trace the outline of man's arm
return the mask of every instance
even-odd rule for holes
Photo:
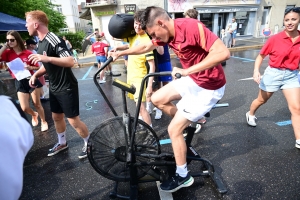
[[[230,53],[229,51],[220,39],[218,38],[210,48],[209,51],[208,55],[199,63],[190,67],[191,68],[184,69],[176,68],[176,70],[173,70],[172,74],[173,76],[177,73],[179,73],[183,76],[187,76],[191,74],[209,69],[213,67],[230,58]]]
[[[160,46],[156,47],[157,52],[161,55],[165,54],[164,53],[164,47],[163,46]]]
[[[73,67],[74,65],[74,60],[72,56],[64,57],[51,57],[44,55],[36,54],[32,54],[28,56],[29,60],[29,61],[35,64],[38,62],[49,63],[62,67]]]
[[[31,77],[29,81],[29,82],[30,87],[34,87],[32,88],[36,87],[34,86],[35,80],[45,74],[46,74],[46,70],[43,65],[42,65],[39,70],[36,71]]]
[[[118,57],[126,55],[137,55],[146,53],[150,51],[153,51],[156,47],[152,42],[152,41],[147,42],[149,43],[144,43],[134,47],[128,49],[123,51],[115,52],[110,52],[110,56],[112,56],[114,61],[118,58]]]
[[[89,39],[95,35],[95,33],[90,34],[87,38],[86,36],[86,40],[91,40]]]

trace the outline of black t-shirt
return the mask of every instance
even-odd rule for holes
[[[59,66],[49,63],[43,63],[49,78],[50,91],[53,93],[60,93],[68,91],[66,90],[74,89],[78,88],[78,83],[71,69],[72,68]],[[45,38],[41,41],[39,41],[38,49],[37,53],[42,55],[46,55],[52,57],[66,57],[71,56],[68,50],[64,40],[53,33],[52,32],[48,32]]]

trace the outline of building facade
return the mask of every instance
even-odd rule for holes
[[[142,1],[136,0],[86,0],[86,8],[90,8],[84,16],[90,16],[93,24],[93,29],[98,28],[109,36],[108,29],[108,24],[111,17],[116,13],[135,12],[133,11],[155,5],[163,8],[169,12],[173,18],[178,18],[183,17],[183,13],[188,9],[196,9],[199,13],[198,19],[204,23],[209,29],[219,36],[221,29],[224,29],[232,20],[232,18],[236,18],[237,25],[237,36],[241,37],[245,36],[250,37],[263,37],[266,30],[271,32],[271,35],[283,30],[283,22],[284,12],[286,8],[295,7],[300,7],[300,0],[175,0],[146,0]]]
[[[52,4],[54,4],[57,11],[61,13],[66,17],[65,20],[67,27],[61,29],[61,32],[75,32],[81,30],[80,20],[79,16],[79,12],[77,2],[77,0],[50,0]]]

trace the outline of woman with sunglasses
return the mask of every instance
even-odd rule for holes
[[[39,122],[37,117],[39,116],[41,120],[41,131],[48,131],[48,125],[45,119],[44,109],[43,108],[40,101],[40,95],[42,88],[42,84],[36,79],[36,88],[31,88],[29,84],[29,77],[21,80],[17,80],[13,73],[9,69],[9,72],[14,79],[15,79],[15,83],[18,97],[22,110],[28,114],[32,116],[32,126],[37,126]],[[33,53],[26,49],[22,39],[20,35],[17,31],[9,31],[6,35],[6,43],[0,50],[0,60],[2,61],[9,62],[19,57],[27,66],[26,67],[32,75],[35,72],[31,71],[39,68],[38,65],[33,66],[28,60],[28,56]],[[30,95],[31,95],[34,106],[37,112],[30,108],[29,101]]]
[[[295,147],[300,149],[300,85],[297,76],[298,76],[300,60],[300,31],[297,30],[300,22],[300,8],[293,8],[285,11],[284,18],[284,25],[285,29],[281,32],[269,38],[261,50],[255,61],[254,67],[253,80],[259,84],[259,91],[258,96],[252,103],[250,107],[250,111],[246,113],[246,118],[248,125],[256,127],[256,120],[255,113],[260,106],[266,103],[273,93],[281,89],[287,101],[289,109],[291,113],[291,119],[296,141]],[[259,69],[263,60],[269,54],[269,65],[266,69],[262,78]]]

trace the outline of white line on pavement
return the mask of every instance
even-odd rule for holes
[[[158,181],[156,181],[160,197],[160,200],[173,200],[173,198],[172,193],[162,191],[160,188],[160,182]]]

